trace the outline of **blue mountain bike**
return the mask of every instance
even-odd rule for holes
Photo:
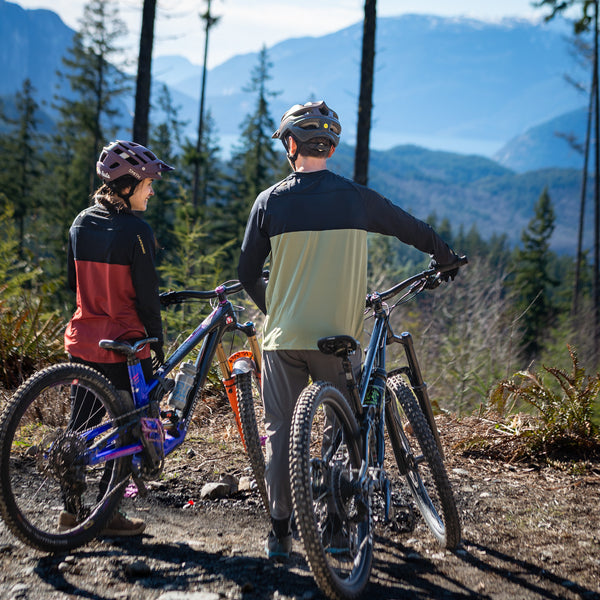
[[[465,256],[458,263],[421,272],[384,292],[370,294],[366,300],[367,311],[374,321],[360,376],[355,378],[350,358],[358,349],[358,342],[350,336],[336,336],[318,340],[319,351],[340,357],[340,366],[346,374],[347,391],[345,395],[331,383],[319,380],[306,387],[297,401],[294,413],[290,443],[291,486],[296,522],[315,581],[328,597],[339,600],[358,598],[367,584],[370,576],[373,554],[374,501],[377,493],[382,500],[385,521],[389,520],[391,504],[391,481],[385,466],[386,446],[390,446],[399,472],[406,482],[414,501],[426,524],[442,547],[454,550],[460,542],[460,520],[443,461],[443,453],[428,394],[410,334],[406,332],[398,336],[393,332],[389,317],[395,307],[425,290],[437,287],[447,272],[467,263]],[[388,370],[386,363],[386,350],[389,344],[399,344],[404,351],[406,365]],[[392,306],[386,302],[401,292],[405,292]]]
[[[117,509],[129,481],[133,478],[141,492],[145,491],[144,482],[160,476],[166,457],[183,444],[214,358],[218,360],[226,388],[255,476],[263,502],[267,505],[264,477],[264,460],[255,411],[261,410],[260,377],[261,356],[253,322],[240,323],[228,295],[242,290],[241,284],[237,282],[209,291],[177,291],[161,294],[162,305],[202,300],[214,300],[214,309],[156,372],[150,381],[145,381],[137,352],[156,339],[142,339],[133,344],[114,340],[101,340],[100,347],[126,355],[132,394],[117,391],[103,375],[88,366],[72,363],[54,365],[35,373],[15,393],[0,418],[0,514],[11,532],[28,545],[47,552],[61,552],[85,544],[100,534]],[[167,376],[201,342],[201,346],[191,372],[189,386],[176,404],[173,400],[175,381]],[[249,348],[227,357],[222,337],[229,332],[236,332],[247,338]],[[73,515],[72,526],[58,531],[57,524],[63,510]]]

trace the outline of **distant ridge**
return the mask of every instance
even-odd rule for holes
[[[572,67],[561,29],[517,20],[493,25],[471,20],[421,16],[406,16],[378,20],[377,65],[370,172],[370,184],[396,203],[423,219],[434,213],[439,219],[448,218],[454,229],[476,227],[483,236],[505,233],[512,244],[517,242],[543,189],[547,187],[559,216],[551,244],[555,250],[573,254],[581,177],[576,157],[568,157],[566,141],[555,136],[554,131],[581,133],[581,97],[563,81],[563,74]],[[343,125],[342,142],[331,163],[331,168],[351,178],[361,29],[359,24],[323,37],[288,40],[268,49],[272,64],[270,89],[282,92],[270,105],[275,120],[294,102],[323,97],[340,113]],[[0,85],[0,94],[9,108],[25,77],[29,77],[49,115],[62,57],[72,41],[73,32],[50,10],[24,10],[16,4],[0,0]],[[253,98],[243,92],[257,59],[256,53],[234,57],[208,72],[207,103],[223,146],[239,137],[239,127],[246,114],[254,111]],[[155,91],[163,79],[169,86],[175,105],[181,107],[179,118],[189,121],[188,135],[194,140],[197,119],[200,69],[181,57],[159,57],[154,60]],[[130,136],[132,97],[122,111],[118,136]],[[482,145],[492,149],[496,160],[483,156]],[[378,150],[385,140],[388,150]]]
[[[378,18],[372,140],[373,148],[389,148],[399,144],[415,144],[427,148],[491,156],[528,128],[579,108],[583,102],[575,90],[564,81],[564,73],[574,74],[573,61],[566,40],[567,26],[558,21],[549,25],[511,18],[495,24],[463,18],[447,18],[423,15]],[[354,143],[362,27],[360,23],[321,37],[289,39],[267,49],[272,63],[270,89],[281,92],[271,103],[274,119],[293,103],[314,98],[325,98],[342,116],[345,142]],[[4,77],[0,79],[0,95],[14,94],[26,76],[48,100],[53,93],[60,61],[74,34],[51,10],[23,10],[18,4],[0,0],[0,67]],[[243,91],[257,62],[257,53],[239,55],[208,71],[206,107],[210,111],[224,145],[228,145],[251,106],[252,98]],[[197,124],[201,56],[195,66],[182,57],[154,57],[155,85],[162,79],[169,85],[183,121],[188,121],[188,134],[193,137]]]
[[[574,141],[580,146],[579,150],[583,150],[587,123],[587,109],[582,108],[559,116],[540,125],[531,128],[511,140],[493,156],[499,163],[519,172],[551,167],[570,167],[580,169],[583,165],[583,154],[571,145],[566,138],[574,136]]]

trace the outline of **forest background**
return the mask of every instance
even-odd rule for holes
[[[532,215],[516,242],[507,234],[482,235],[475,224],[465,228],[433,213],[427,219],[455,251],[468,255],[470,263],[453,283],[425,295],[395,313],[397,329],[412,331],[432,397],[438,400],[436,408],[459,415],[496,410],[504,420],[524,409],[550,420],[565,417],[569,403],[576,404],[578,422],[588,434],[596,432],[600,417],[597,396],[600,378],[595,374],[599,364],[596,336],[589,330],[594,318],[594,268],[584,253],[577,257],[552,250],[551,240],[558,221],[554,203],[542,177],[529,182],[540,187]],[[59,77],[68,93],[55,95],[52,101],[57,118],[50,128],[41,125],[39,93],[27,78],[0,115],[0,206],[0,380],[10,390],[43,365],[65,359],[61,335],[76,302],[66,283],[66,249],[68,229],[75,215],[89,204],[90,195],[99,184],[94,165],[104,143],[115,138],[119,99],[131,95],[136,83],[115,63],[124,26],[113,1],[90,0],[72,44],[63,59]],[[224,160],[210,112],[201,115],[198,140],[190,140],[166,85],[152,101],[162,119],[149,121],[143,142],[177,170],[160,182],[144,216],[156,232],[161,289],[207,289],[236,276],[237,257],[249,210],[258,192],[290,173],[283,152],[270,138],[277,125],[270,108],[278,93],[272,82],[269,52],[263,48],[243,90],[250,95],[252,108],[240,124],[239,140]],[[369,289],[384,289],[427,265],[425,257],[391,238],[369,236]],[[165,313],[166,338],[171,345],[182,339],[206,312],[189,311]],[[340,144],[330,168],[351,177],[354,147]],[[449,154],[432,153],[436,171],[468,169]],[[249,300],[240,296],[237,303],[260,326],[262,317]],[[590,61],[590,40],[577,39],[582,61]],[[402,153],[390,154],[391,171]]]

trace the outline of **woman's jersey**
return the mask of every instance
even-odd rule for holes
[[[123,362],[126,357],[115,352],[98,348],[98,342],[102,339],[136,340],[146,337],[157,337],[162,344],[162,329],[158,291],[158,279],[154,264],[155,242],[153,232],[148,224],[129,211],[118,212],[97,204],[82,212],[76,217],[70,229],[68,255],[68,279],[70,287],[77,294],[77,308],[65,331],[65,348],[68,353],[87,361],[105,363]],[[139,354],[140,358],[148,358],[151,350],[148,346]]]
[[[251,211],[242,246],[238,269],[240,281],[261,310],[266,313],[263,350],[298,350],[317,349],[317,340],[325,336],[347,334],[360,340],[363,326],[367,276],[367,232],[374,232],[393,236],[435,257],[440,265],[455,261],[455,255],[429,225],[413,217],[374,191],[326,170],[312,172],[296,172],[259,195]],[[265,291],[261,281],[262,268],[271,253],[269,281]]]

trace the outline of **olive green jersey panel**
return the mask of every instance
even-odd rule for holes
[[[265,320],[263,350],[298,350],[317,349],[317,340],[322,337],[341,334],[351,335],[360,340],[363,328],[363,316],[366,293],[367,257],[367,231],[355,229],[340,229],[336,230],[287,232],[271,238],[271,274],[266,293],[267,316]]]

